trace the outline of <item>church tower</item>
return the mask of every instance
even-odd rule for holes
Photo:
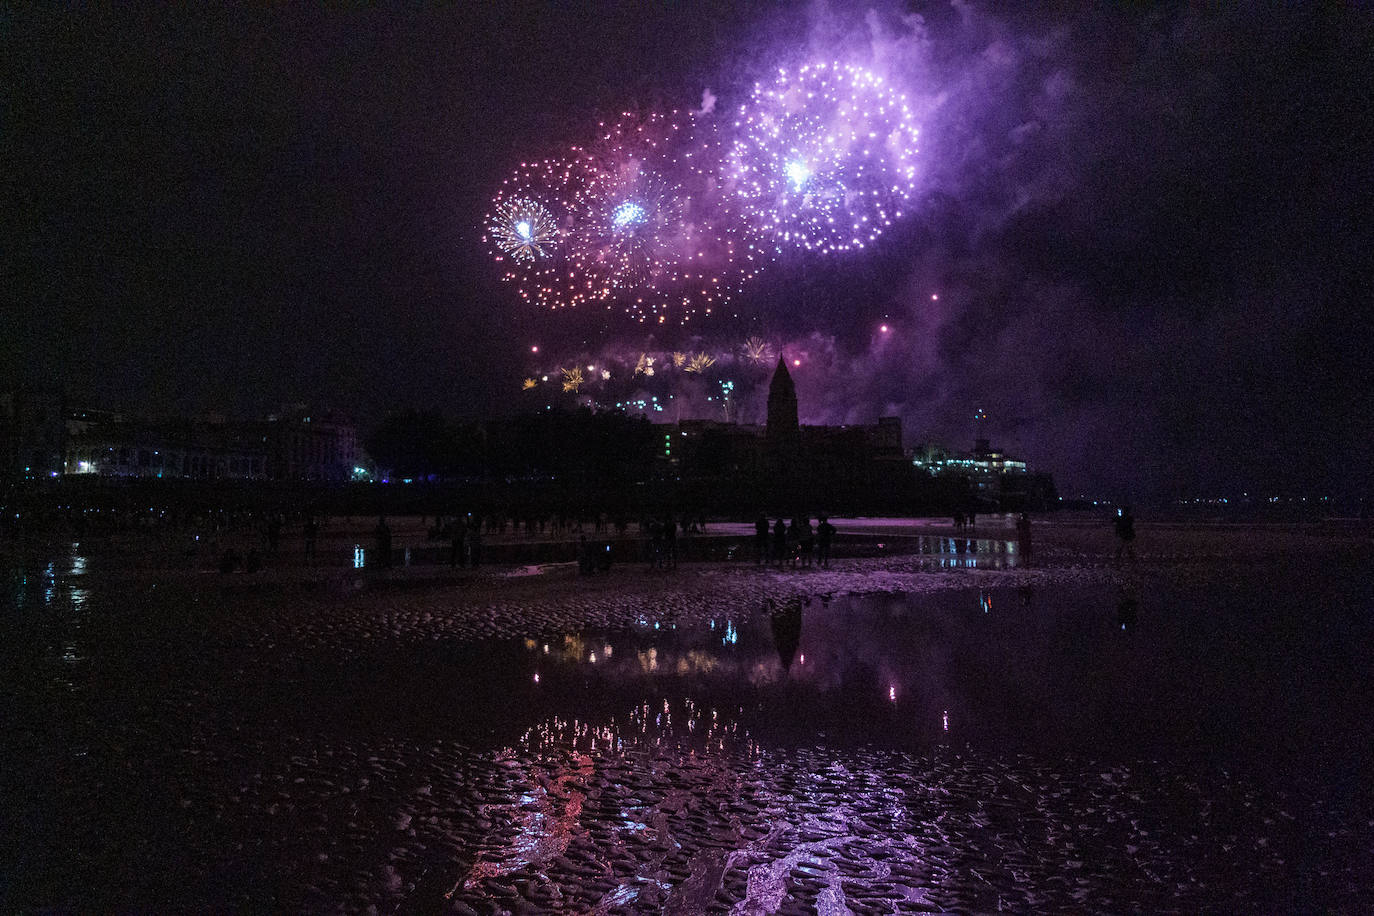
[[[770,383],[767,407],[766,438],[772,448],[790,450],[796,448],[799,438],[798,405],[795,386],[784,360],[781,356]]]
[[[764,444],[764,467],[767,478],[765,491],[777,507],[793,517],[799,514],[804,503],[801,473],[803,467],[796,390],[784,359],[780,358],[770,383]]]

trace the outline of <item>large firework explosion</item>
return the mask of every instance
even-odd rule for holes
[[[569,241],[580,231],[578,203],[599,177],[593,162],[583,151],[574,148],[565,159],[549,159],[523,163],[502,183],[486,219],[485,241],[492,246],[492,254],[504,270],[503,279],[516,285],[522,300],[547,308],[571,307],[604,299],[609,291],[579,266]]]
[[[696,316],[719,314],[772,255],[790,248],[827,252],[865,248],[902,214],[914,190],[917,130],[907,100],[871,71],[852,65],[818,63],[781,71],[771,84],[756,84],[749,98],[725,119],[676,111],[622,114],[616,121],[602,122],[586,147],[571,147],[565,157],[525,163],[502,185],[487,219],[487,239],[524,301],[552,309],[599,303],[622,310],[641,323],[684,323]]]
[[[760,267],[764,257],[751,228],[718,178],[722,152],[713,120],[675,111],[667,113],[625,113],[616,121],[599,125],[595,139],[585,148],[573,147],[566,158],[524,164],[502,186],[487,221],[487,236],[499,261],[508,266],[504,278],[518,285],[523,299],[551,309],[599,302],[622,309],[641,322],[682,322],[718,311]],[[549,211],[547,242],[529,246],[529,204]]]
[[[756,84],[749,100],[738,108],[733,123],[736,135],[727,156],[725,170],[750,219],[781,251],[790,247],[825,252],[861,249],[872,243],[895,219],[900,218],[915,188],[918,132],[907,100],[871,71],[851,65],[819,63],[779,72],[772,84]]]
[[[646,113],[625,112],[613,123],[601,123],[596,140],[587,148],[600,176],[579,201],[581,230],[573,242],[580,264],[608,288],[608,299],[642,322],[685,322],[697,315],[709,315],[727,303],[744,281],[756,274],[762,258],[747,223],[731,210],[732,199],[721,191],[718,177],[721,149],[714,119],[677,111]]]

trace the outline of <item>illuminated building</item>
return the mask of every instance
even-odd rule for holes
[[[361,459],[353,424],[331,415],[312,413],[301,406],[263,420],[227,421],[221,417],[183,418],[168,420],[127,420],[114,413],[92,410],[69,411],[66,426],[65,451],[61,469],[65,474],[186,479],[301,480],[338,482],[350,480]]]

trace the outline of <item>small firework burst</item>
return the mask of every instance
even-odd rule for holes
[[[526,377],[522,383],[522,390],[529,390],[535,388],[538,383],[536,379],[532,377]]]
[[[644,353],[640,353],[633,372],[636,376],[641,374],[651,376],[654,374],[653,365],[654,367],[655,358]]]
[[[562,386],[564,392],[578,392],[581,386],[585,381],[581,367],[572,367],[570,368],[564,368],[560,370],[563,377]]]
[[[549,257],[553,252],[560,235],[556,219],[547,207],[532,199],[523,197],[513,197],[496,203],[488,223],[488,234],[494,245],[516,261],[529,262]]]
[[[516,286],[522,300],[549,309],[569,308],[605,299],[611,291],[586,273],[569,241],[579,232],[578,203],[600,174],[591,158],[574,147],[567,156],[523,163],[505,180],[495,196],[485,224],[484,238],[490,245],[493,256],[503,270],[502,279]],[[531,243],[524,240],[526,222]]]
[[[671,360],[675,368],[682,368],[688,359],[688,354],[678,351],[676,351],[671,354]]]
[[[770,364],[774,357],[771,346],[764,340],[756,336],[751,336],[745,340],[741,348],[743,359],[747,362],[754,365],[766,366]]]
[[[612,375],[611,370],[607,369],[603,369],[600,374],[603,381],[607,381],[611,379]]]
[[[703,373],[711,366],[715,364],[716,359],[705,352],[699,352],[692,356],[685,367],[685,371],[698,374]]]

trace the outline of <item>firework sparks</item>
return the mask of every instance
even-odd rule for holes
[[[590,157],[574,148],[566,159],[549,159],[524,163],[507,178],[496,195],[486,221],[485,239],[492,247],[493,257],[503,269],[502,279],[516,286],[522,300],[550,309],[573,307],[605,299],[610,291],[585,272],[569,242],[579,233],[578,204],[600,175]]]
[[[563,377],[562,386],[564,392],[578,392],[581,386],[585,381],[581,367],[573,367],[571,368],[564,368],[560,370]]]
[[[619,296],[641,297],[671,279],[675,256],[673,240],[682,219],[682,191],[662,176],[637,163],[631,163],[606,172],[582,203],[583,230],[575,236],[574,245],[581,266],[601,284]]]
[[[698,374],[703,373],[711,366],[715,364],[716,359],[705,352],[699,352],[691,357],[686,366],[684,371]]]
[[[522,197],[513,197],[496,204],[488,222],[488,235],[494,245],[517,262],[531,262],[549,257],[557,244],[560,235],[556,219],[548,209],[537,201]]]
[[[672,363],[675,368],[682,368],[688,359],[688,354],[678,351],[676,351],[671,354],[671,359]]]
[[[770,364],[774,357],[771,346],[764,340],[754,335],[745,340],[741,348],[742,356],[745,361],[754,365],[766,366]]]
[[[750,223],[740,215],[736,196],[725,189],[720,179],[721,147],[712,118],[675,112],[624,115],[612,124],[600,124],[597,136],[587,148],[572,147],[566,157],[522,164],[500,189],[487,220],[486,237],[507,281],[517,285],[521,298],[534,305],[556,309],[602,302],[618,306],[642,322],[687,321],[697,315],[709,315],[731,299],[767,258]]]
[[[654,367],[655,358],[642,352],[639,356],[633,371],[633,375],[642,375],[652,376],[654,373]]]
[[[738,108],[734,123],[739,134],[728,154],[726,168],[750,220],[782,250],[788,248],[833,252],[861,249],[872,243],[902,214],[915,189],[918,132],[907,100],[868,70],[850,65],[817,63],[790,72],[782,69],[771,84],[756,84],[749,100]]]
[[[536,379],[531,377],[526,377],[522,383],[522,390],[529,390],[535,388],[538,383]]]

